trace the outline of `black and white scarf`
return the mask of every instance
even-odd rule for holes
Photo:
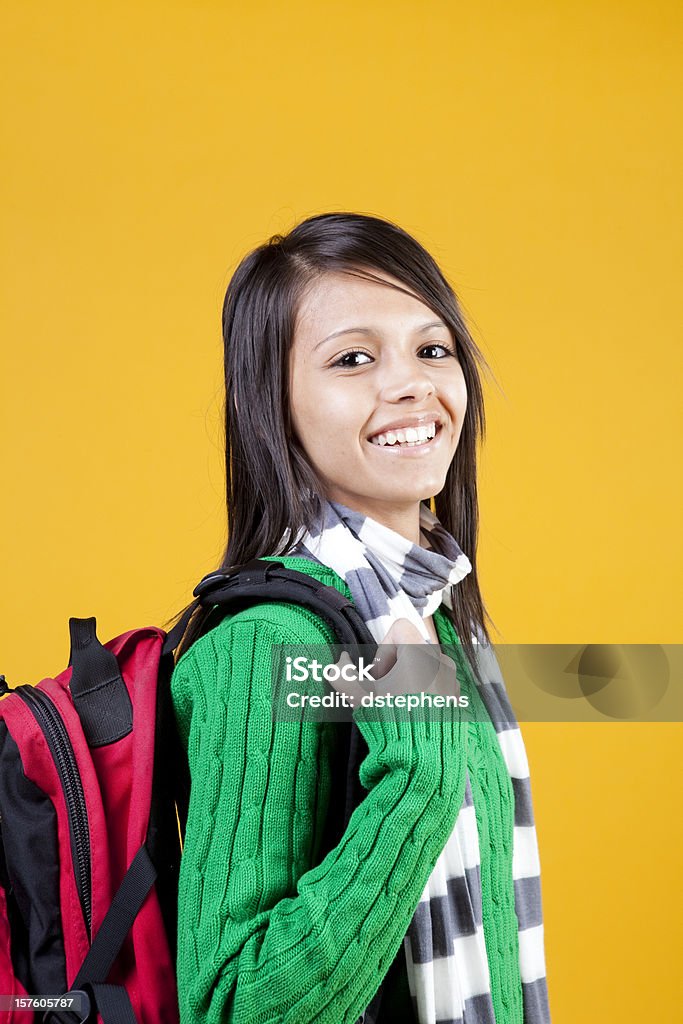
[[[420,1024],[496,1024],[483,925],[479,842],[470,781],[468,773],[464,800],[453,830],[431,874],[403,942],[410,990]],[[334,501],[324,505],[324,521],[301,536],[285,553],[314,558],[335,571],[347,584],[356,606],[376,641],[381,641],[397,618],[406,618],[429,640],[423,619],[430,617],[442,601],[451,608],[450,588],[473,569],[468,558],[424,503],[420,507],[420,530],[427,547],[418,546],[373,519]],[[514,791],[513,875],[523,1001],[523,1024],[549,1024],[538,848],[532,809],[528,763],[522,739],[492,647],[474,638],[484,685],[477,688],[493,722]]]

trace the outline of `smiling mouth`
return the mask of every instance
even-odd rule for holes
[[[368,438],[369,443],[375,447],[395,450],[428,447],[442,429],[442,425],[436,421],[419,426],[387,431]]]

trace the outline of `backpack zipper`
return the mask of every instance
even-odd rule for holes
[[[57,767],[64,791],[73,846],[76,854],[74,864],[77,888],[89,939],[91,941],[91,871],[88,822],[85,797],[74,751],[65,726],[53,701],[46,693],[29,685],[19,685],[14,690],[31,710],[45,736],[49,748]]]

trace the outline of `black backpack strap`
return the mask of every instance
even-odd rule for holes
[[[195,610],[195,606],[190,606],[182,617],[168,633],[162,649],[162,655],[172,653],[178,646],[184,635],[191,618]]]
[[[301,605],[324,619],[334,632],[338,643],[355,654],[358,645],[376,646],[375,641],[353,603],[334,587],[325,584],[304,572],[286,568],[283,563],[273,559],[255,559],[241,566],[210,573],[202,579],[193,592],[203,607],[214,609],[214,615],[207,621],[205,631],[227,612],[231,614],[260,603],[280,602]],[[183,621],[169,634],[169,639]]]
[[[104,1024],[139,1024],[135,1016],[130,998],[124,986],[98,983],[90,984],[85,983],[81,989],[72,989],[62,997],[78,997],[79,1010],[53,1010],[45,1012],[40,1016],[44,1024],[95,1024],[98,1013],[102,1018]]]
[[[134,858],[120,885],[72,985],[69,993],[84,992],[101,1016],[105,1024],[137,1024],[128,995],[124,987],[105,984],[109,972],[135,919],[154,883],[157,873],[144,844]],[[77,1024],[79,1018],[70,1011],[51,1011],[43,1015],[44,1024],[50,1024],[54,1019],[67,1024]]]
[[[104,1024],[138,1024],[127,990],[123,986],[98,983],[87,986],[87,990],[92,991],[93,999],[96,1010],[102,1018]]]
[[[136,917],[155,881],[157,872],[144,843],[134,858],[119,887],[74,981],[72,987],[78,989],[85,983],[104,983],[111,968]]]

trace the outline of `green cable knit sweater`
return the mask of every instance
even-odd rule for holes
[[[464,797],[465,767],[469,768],[481,849],[483,920],[497,1024],[520,1024],[523,1020],[512,870],[514,795],[492,724],[460,709],[448,724],[385,717],[370,721],[360,709],[354,714],[369,751],[358,771],[367,796],[357,807],[340,842],[319,864],[317,856],[329,803],[340,796],[330,791],[330,765],[335,745],[334,722],[271,722],[270,645],[335,643],[331,629],[318,616],[294,604],[270,604],[246,610],[223,621],[193,645],[177,663],[170,683],[176,718],[188,753],[192,786],[180,875],[177,973],[181,1024],[354,1024],[373,997],[398,952],[429,875],[452,830]],[[338,574],[307,559],[286,558],[286,565],[308,573],[352,598]],[[433,617],[441,643],[460,644],[452,626],[440,608]],[[460,687],[482,709],[475,686],[458,666]]]

